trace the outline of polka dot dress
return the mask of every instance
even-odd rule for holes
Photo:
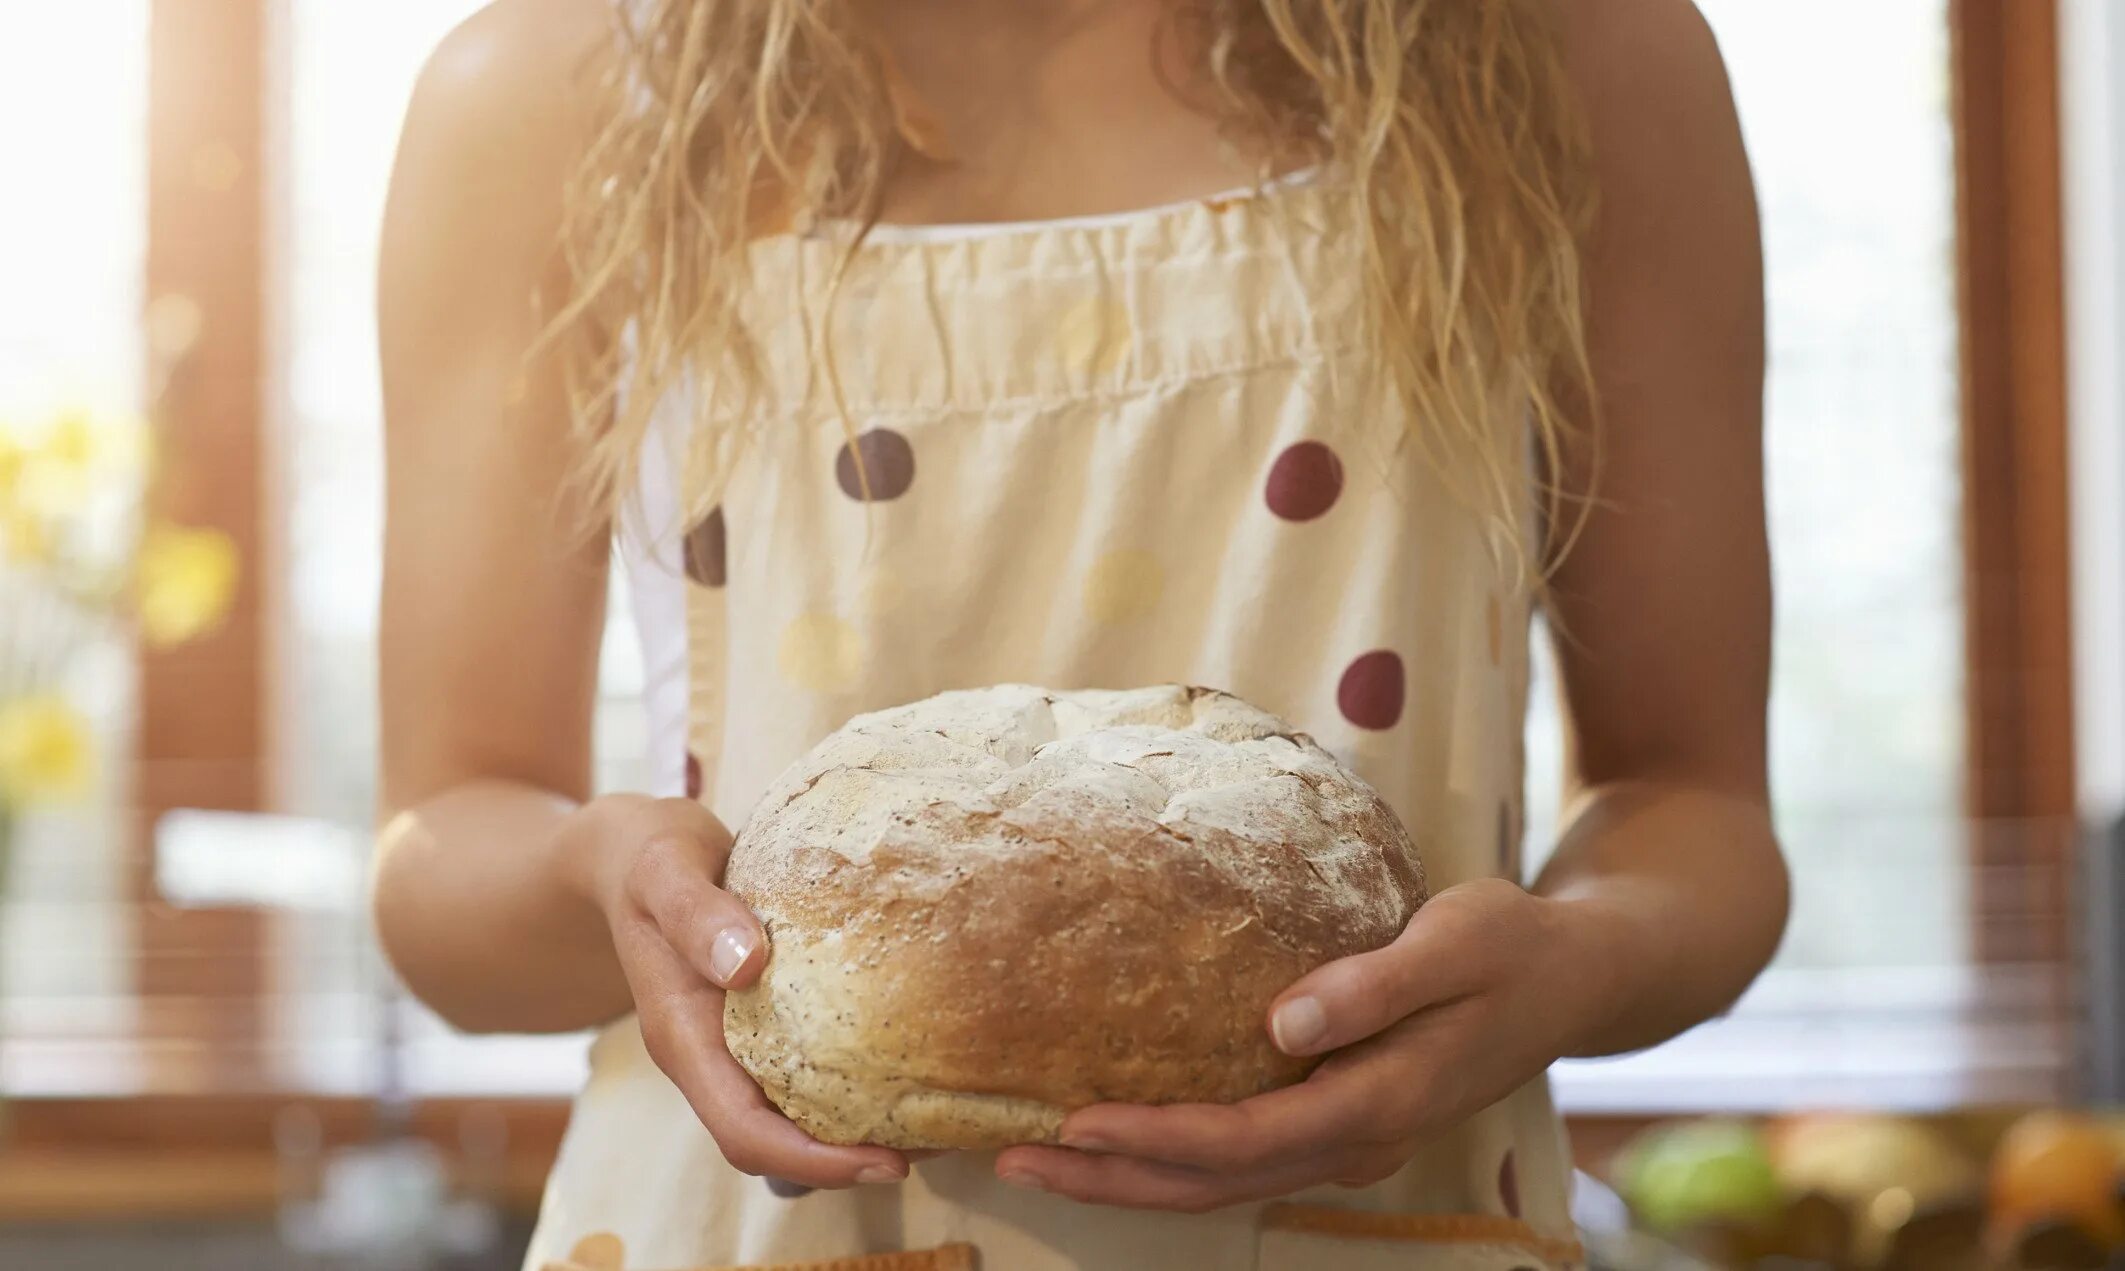
[[[1435,887],[1518,870],[1526,603],[1492,546],[1499,537],[1424,464],[1400,407],[1354,341],[1361,306],[1343,191],[1314,186],[1105,219],[873,241],[859,251],[831,309],[823,302],[842,248],[828,239],[776,238],[757,244],[757,276],[788,281],[747,302],[767,368],[766,400],[742,418],[684,393],[671,399],[646,462],[645,529],[630,568],[650,655],[649,708],[670,789],[700,799],[735,827],[778,771],[851,715],[956,688],[1017,681],[1076,689],[1184,682],[1225,687],[1296,723],[1372,781],[1408,823]],[[1191,1216],[1081,1207],[994,1183],[986,1156],[943,1155],[898,1187],[804,1194],[732,1171],[624,1022],[602,1036],[550,1191],[535,1257],[601,1231],[624,1237],[631,1265],[674,1268],[790,1262],[865,1253],[970,1240],[988,1265],[1035,1271],[1118,1266],[1555,1269],[1571,1265],[1564,1148],[1544,1084],[1530,1086],[1424,1149],[1401,1175],[1377,1186],[1294,1198],[1329,1213],[1270,1233],[1262,1206]],[[1338,1234],[1344,1211],[1396,1216],[1394,1225]],[[818,349],[832,350],[839,387],[812,373]]]

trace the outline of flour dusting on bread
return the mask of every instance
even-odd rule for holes
[[[1304,735],[1229,694],[1183,686],[1064,693],[1014,685],[952,693],[859,717],[815,747],[769,788],[733,849],[726,884],[763,918],[771,955],[758,985],[727,996],[725,1034],[732,1053],[787,1115],[824,1142],[974,1148],[1052,1139],[1066,1111],[1095,1102],[1231,1102],[1301,1078],[1311,1065],[1276,1051],[1262,1026],[1268,1002],[1316,965],[1391,942],[1426,896],[1422,869],[1407,833],[1375,791]]]

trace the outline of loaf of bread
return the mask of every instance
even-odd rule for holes
[[[1279,1053],[1265,1031],[1267,1005],[1296,979],[1325,962],[1390,943],[1426,896],[1422,868],[1407,833],[1375,791],[1304,735],[1231,695],[1194,687],[1074,692],[1007,686],[952,693],[854,719],[785,773],[764,796],[733,848],[726,884],[764,920],[772,950],[759,983],[726,999],[728,1048],[783,1112],[820,1141],[912,1148],[980,1148],[1053,1140],[1066,1112],[1097,1102],[1231,1102],[1301,1079],[1312,1064]]]

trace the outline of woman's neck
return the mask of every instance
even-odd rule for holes
[[[1152,0],[902,0],[878,35],[912,132],[923,144],[886,187],[880,216],[889,223],[925,223],[1033,220],[1135,209],[1200,196],[1248,183],[1274,162],[1235,152],[1208,111],[1181,98],[1193,68],[1163,24],[1168,7]]]

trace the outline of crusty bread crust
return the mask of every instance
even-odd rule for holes
[[[1283,722],[1222,692],[1174,686],[1119,692],[1059,692],[1007,686],[953,693],[855,719],[787,771],[765,796],[732,850],[726,882],[767,924],[772,952],[758,985],[727,996],[724,1032],[731,1052],[798,1126],[825,1142],[968,1149],[1053,1140],[1064,1113],[1095,1102],[1231,1102],[1300,1079],[1312,1065],[1277,1052],[1263,1027],[1267,1004],[1290,983],[1324,962],[1390,943],[1426,897],[1422,868],[1406,831],[1372,788]]]

